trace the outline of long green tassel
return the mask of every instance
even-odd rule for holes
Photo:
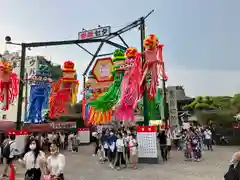
[[[158,88],[157,93],[154,99],[150,100],[148,100],[148,104],[149,116],[149,120],[160,120],[162,117],[162,109],[163,111],[162,100],[161,90],[162,89]],[[142,99],[139,103],[142,105],[143,105]]]
[[[155,99],[152,99],[148,101],[148,105],[149,115],[149,120],[158,120],[154,118],[156,118],[156,104]]]
[[[105,94],[95,101],[91,102],[89,102],[89,105],[93,107],[96,111],[103,112],[105,112],[113,108],[117,103],[120,97],[121,93],[121,88],[120,88],[123,76],[124,76],[124,72],[122,68],[121,70],[121,66],[124,65],[125,58],[124,53],[126,53],[122,50],[116,50],[114,53],[113,64],[114,64],[112,73],[114,78],[114,82]]]
[[[96,110],[100,112],[105,112],[109,110],[118,102],[120,95],[120,88],[123,75],[120,75],[114,82],[109,89],[105,94],[95,101],[91,102],[89,102],[89,105],[93,107]]]

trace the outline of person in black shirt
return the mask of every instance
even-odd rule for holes
[[[162,132],[159,132],[158,136],[160,147],[161,154],[163,161],[167,161],[167,137],[165,131],[160,131]]]

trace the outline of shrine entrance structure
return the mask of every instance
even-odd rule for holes
[[[137,27],[140,31],[141,45],[141,51],[144,52],[143,42],[145,37],[145,20],[155,11],[153,10],[146,15],[134,21],[126,26],[122,28],[117,31],[111,33],[109,26],[104,27],[100,27],[96,29],[90,30],[84,30],[78,34],[79,38],[77,40],[57,41],[40,42],[22,43],[16,43],[12,42],[10,36],[6,36],[5,41],[6,39],[6,44],[18,45],[21,46],[21,51],[20,74],[20,78],[21,80],[19,86],[18,102],[17,113],[17,124],[16,128],[19,130],[21,127],[22,108],[23,94],[24,83],[25,67],[26,50],[31,48],[38,47],[48,46],[71,45],[75,44],[80,48],[92,56],[92,58],[83,74],[83,89],[85,86],[86,76],[90,68],[97,57],[101,57],[105,56],[112,55],[112,53],[104,54],[98,54],[102,48],[104,44],[107,44],[117,48],[125,50],[129,47],[121,35],[126,32],[132,29]],[[143,99],[144,113],[144,124],[148,126],[149,121],[148,114],[147,101],[147,91],[145,90]],[[92,53],[82,46],[81,44],[85,44],[87,43],[100,43],[100,44],[95,52],[96,53]],[[110,40],[117,37],[120,39],[124,45],[124,46]],[[99,33],[100,28],[103,34]],[[95,30],[95,34],[91,33]],[[84,32],[92,32],[88,34]],[[143,59],[144,62],[144,56]]]

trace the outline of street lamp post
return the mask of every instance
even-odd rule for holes
[[[28,72],[26,72],[25,75],[24,83],[25,87],[24,104],[25,108],[24,106],[24,121],[27,120],[27,115],[28,101],[28,85],[29,81],[28,80]]]
[[[22,124],[21,120],[22,114],[22,110],[23,94],[24,85],[25,73],[25,65],[26,49],[26,44],[24,43],[15,43],[11,42],[11,38],[10,36],[6,36],[5,38],[6,44],[9,44],[21,46],[21,53],[20,70],[20,74],[19,91],[18,95],[17,112],[17,116],[16,129],[19,130],[21,129],[21,124]]]
[[[23,81],[25,78],[25,63],[26,51],[26,47],[24,43],[22,43],[21,46],[21,54],[20,71],[20,79],[19,90],[18,97],[17,114],[17,122],[16,129],[19,130],[21,129],[21,124],[22,124],[21,120],[22,114],[22,109],[23,95],[24,81]]]

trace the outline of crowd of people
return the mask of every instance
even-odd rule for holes
[[[1,145],[1,155],[3,160],[4,168],[2,176],[3,178],[8,177],[8,170],[10,166],[13,166],[13,161],[17,159],[20,164],[21,164],[25,170],[25,179],[34,180],[40,180],[43,175],[45,179],[53,180],[52,179],[64,180],[65,157],[61,152],[60,154],[60,149],[65,149],[67,144],[69,151],[73,151],[73,147],[75,142],[75,134],[71,133],[67,135],[59,133],[51,133],[44,136],[39,134],[35,136],[32,134],[26,137],[26,146],[23,152],[19,152],[16,143],[16,136],[12,134],[12,135],[7,136]],[[62,140],[64,135],[64,141]]]
[[[63,132],[59,133],[51,132],[53,133],[43,134],[32,134],[28,137],[33,137],[38,139],[40,143],[40,145],[44,150],[48,149],[49,150],[51,144],[54,142],[57,144],[60,149],[65,150],[67,149],[69,151],[77,151],[77,149],[75,148],[78,144],[77,138],[77,134],[75,132],[73,133],[65,133]]]
[[[77,137],[76,133],[68,133],[68,134],[52,132],[48,134],[30,134],[26,139],[26,147],[23,153],[20,154],[17,149],[15,139],[15,135],[9,135],[1,144],[2,154],[4,165],[3,177],[7,177],[8,167],[16,157],[20,163],[25,167],[25,177],[34,177],[34,180],[38,180],[43,175],[47,175],[50,177],[57,177],[61,180],[65,179],[64,178],[63,172],[65,164],[65,156],[59,152],[60,150],[77,151],[78,147]],[[111,128],[102,129],[101,132],[93,132],[92,135],[94,143],[94,149],[93,156],[98,155],[101,163],[108,164],[110,168],[120,170],[129,166],[136,170],[137,166],[137,150],[138,146],[136,134],[134,127],[125,128],[124,126],[116,130],[115,128]],[[172,145],[179,151],[183,152],[186,161],[193,161],[200,162],[202,157],[204,148],[212,151],[212,141],[213,143],[212,133],[210,128],[189,127],[188,129],[184,129],[180,131],[160,130],[157,134],[162,159],[165,163],[170,157],[170,153],[172,149]]]
[[[119,170],[126,167],[131,164],[134,169],[136,168],[137,156],[137,147],[138,147],[136,134],[133,129],[130,129],[122,127],[115,131],[111,129],[104,129],[100,132],[94,132],[93,134],[95,146],[93,156],[99,155],[101,163],[108,163],[110,168],[115,168]],[[159,147],[161,156],[163,161],[167,161],[170,157],[170,153],[172,149],[172,145],[179,151],[183,152],[185,160],[188,161],[193,161],[197,162],[201,161],[204,149],[211,151],[213,150],[212,146],[213,142],[212,133],[210,127],[194,127],[192,126],[187,129],[183,129],[180,131],[170,131],[170,129],[159,130],[157,136],[159,143]]]
[[[182,129],[182,130],[178,132],[174,131],[173,133],[169,130],[165,130],[161,131],[158,133],[158,137],[159,141],[161,154],[163,161],[167,161],[170,156],[170,153],[172,145],[173,144],[177,150],[182,150],[186,161],[194,161],[198,162],[201,161],[203,150],[206,149],[212,151],[213,151],[212,145],[213,143],[212,133],[209,127],[204,128],[202,127],[190,127],[187,129]]]
[[[134,133],[134,131],[130,129],[125,129],[124,127],[116,131],[108,129],[103,129],[101,133],[94,132],[93,135],[95,145],[94,150],[93,156],[99,155],[101,164],[102,163],[109,163],[109,167],[111,168],[115,168],[119,170],[126,167],[131,164],[132,168],[136,170],[137,154],[137,148],[136,133]]]

